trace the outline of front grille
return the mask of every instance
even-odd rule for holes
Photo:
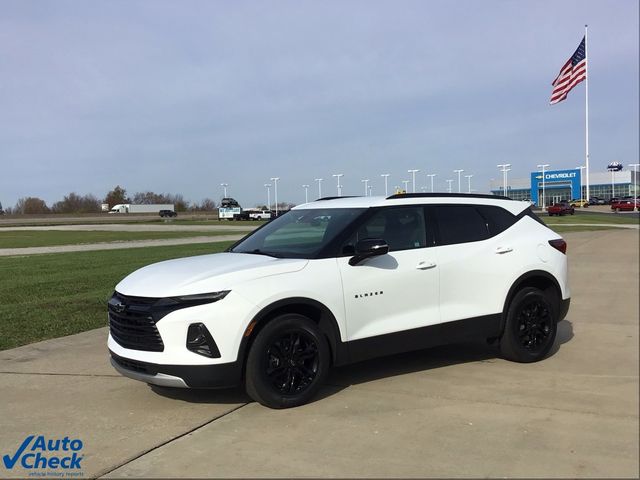
[[[160,352],[164,350],[164,344],[155,324],[167,311],[159,312],[153,307],[159,299],[135,297],[128,297],[115,292],[108,303],[110,332],[114,340],[123,347],[130,349],[147,351]]]

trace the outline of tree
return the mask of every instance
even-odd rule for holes
[[[51,210],[55,213],[97,213],[101,212],[100,203],[97,198],[90,194],[82,196],[77,195],[74,191],[68,195],[64,197],[62,201],[54,203]]]
[[[134,194],[132,203],[137,204],[174,204],[175,211],[179,211],[182,212],[187,210],[189,202],[185,200],[181,194],[166,194],[168,193],[158,194],[154,192],[146,191],[148,192],[137,192]]]
[[[44,200],[36,197],[27,197],[25,198],[20,198],[17,202],[14,209],[15,213],[22,214],[40,214],[49,213],[49,209]]]
[[[209,198],[204,198],[199,205],[196,201],[190,205],[189,209],[194,211],[212,212],[216,210],[216,202]]]
[[[131,203],[129,199],[126,194],[126,190],[118,185],[112,191],[108,192],[104,199],[103,203],[109,204],[109,209],[115,205],[120,204]]]

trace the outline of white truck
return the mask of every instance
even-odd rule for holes
[[[138,213],[153,213],[157,214],[162,211],[166,211],[175,212],[174,204],[115,204],[109,211],[110,214],[123,213],[129,213],[133,214]]]
[[[267,210],[254,210],[256,211],[251,211],[249,214],[249,218],[252,220],[270,220],[272,216],[272,215],[271,211]]]

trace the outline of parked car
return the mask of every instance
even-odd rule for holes
[[[557,215],[560,216],[567,214],[574,215],[575,211],[574,207],[568,202],[560,202],[552,205],[548,207],[547,211],[549,216]]]
[[[618,197],[613,197],[609,199],[608,204],[611,205],[612,205],[620,201],[622,199]]]
[[[387,198],[359,197],[320,200],[296,207],[259,228],[222,253],[164,261],[137,270],[119,282],[107,305],[110,329],[108,341],[112,366],[124,376],[155,385],[189,388],[225,387],[243,383],[250,397],[264,405],[275,408],[297,407],[311,400],[325,382],[330,367],[442,344],[477,340],[499,344],[502,357],[519,363],[543,360],[553,347],[558,323],[568,311],[571,296],[567,276],[566,242],[539,219],[526,203],[488,195],[444,194],[397,194]]]
[[[585,208],[587,208],[589,206],[589,202],[587,200],[583,199],[576,199],[571,201],[570,203],[572,207]]]
[[[634,211],[640,205],[640,201],[633,199],[627,199],[625,200],[620,200],[616,202],[611,204],[611,209],[616,212],[623,211]]]
[[[173,210],[164,209],[159,211],[159,216],[164,218],[165,217],[176,217],[178,213]]]
[[[589,203],[591,205],[605,205],[607,202],[603,199],[599,197],[595,197],[595,196],[590,198]]]

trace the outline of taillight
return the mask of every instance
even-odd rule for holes
[[[566,254],[567,246],[567,242],[563,239],[553,239],[555,240],[550,240],[549,243],[552,247],[564,254]]]

